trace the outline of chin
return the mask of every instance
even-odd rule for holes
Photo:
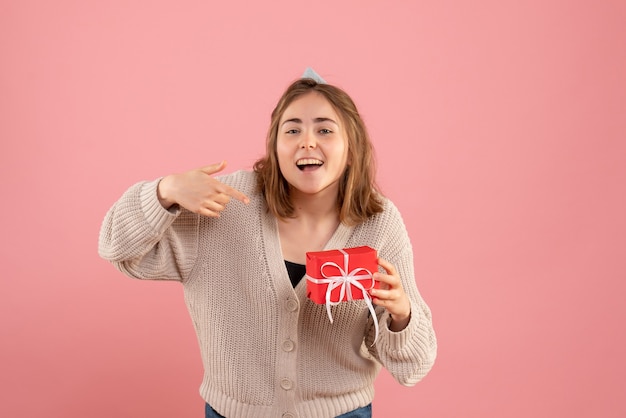
[[[307,195],[314,195],[322,191],[324,189],[323,188],[307,186],[309,187],[300,187],[296,185],[291,184],[290,187],[294,192]]]
[[[325,185],[321,184],[313,185],[291,184],[290,187],[294,190],[301,194],[313,196],[322,193],[328,192],[332,189],[335,184],[329,184]]]

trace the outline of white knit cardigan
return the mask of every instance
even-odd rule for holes
[[[332,307],[333,323],[329,321],[324,305],[315,304],[305,297],[306,279],[293,288],[289,279],[281,251],[276,218],[267,211],[262,195],[256,192],[255,172],[239,171],[218,179],[244,193],[252,199],[248,206],[233,200],[219,218],[202,217],[183,209],[165,210],[158,201],[156,190],[159,180],[139,183],[127,190],[108,212],[100,231],[99,254],[131,278],[179,281],[184,288],[185,300],[198,337],[204,368],[204,376],[199,393],[216,411],[229,418],[300,417],[333,417],[368,404],[374,398],[373,384],[382,364],[401,385],[411,386],[422,379],[432,367],[436,356],[436,341],[429,309],[421,297],[415,284],[412,248],[402,219],[394,204],[385,199],[385,210],[353,228],[341,224],[327,244],[326,249],[346,248],[365,245],[378,249],[378,254],[396,267],[411,302],[412,315],[408,326],[399,333],[388,329],[389,315],[381,306],[376,308],[381,333],[374,345],[373,320],[363,300],[346,302]]]

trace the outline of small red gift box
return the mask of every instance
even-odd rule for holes
[[[378,271],[377,250],[367,246],[353,248],[314,252],[306,252],[307,297],[318,304],[336,304],[343,301],[360,299],[364,299],[363,291],[368,291],[373,288],[379,288],[379,282],[373,280],[372,274]]]

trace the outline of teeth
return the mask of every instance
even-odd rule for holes
[[[296,163],[298,166],[309,165],[322,165],[323,163],[321,160],[309,158],[304,158],[306,159],[301,159],[296,162]]]

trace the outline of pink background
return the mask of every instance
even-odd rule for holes
[[[401,388],[384,372],[378,380],[374,409],[376,417],[624,417],[626,252],[626,1],[279,1],[268,2],[3,0],[0,4],[0,107],[2,230],[0,317],[0,417],[201,417],[203,405],[197,391],[201,377],[199,351],[179,285],[128,280],[97,256],[97,232],[107,208],[134,182],[227,159],[230,171],[249,167],[261,155],[271,109],[287,84],[310,65],[329,81],[345,88],[357,101],[377,147],[380,185],[401,209],[414,244],[418,285],[433,310],[440,354],[432,373],[414,388]]]

